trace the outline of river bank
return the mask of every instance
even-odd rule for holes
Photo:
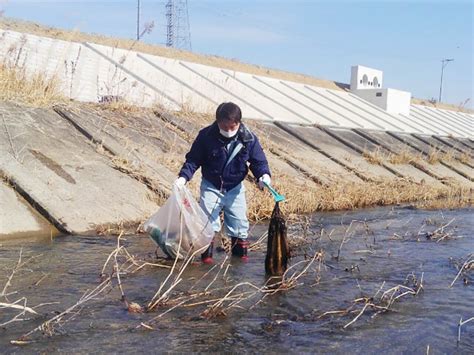
[[[2,199],[2,211],[13,209],[20,211],[1,221],[0,235],[5,236],[20,233],[65,234],[104,233],[121,230],[133,233],[149,215],[157,210],[169,194],[170,187],[198,130],[211,122],[213,117],[188,111],[168,112],[161,110],[73,103],[47,108],[35,108],[4,102],[0,107],[4,129],[2,133],[0,166],[1,186],[10,199]],[[267,153],[275,187],[289,199],[283,206],[286,215],[328,210],[337,210],[414,202],[432,203],[441,199],[449,206],[464,206],[472,203],[473,172],[472,149],[467,141],[463,143],[457,138],[443,138],[446,144],[433,140],[429,145],[411,135],[381,132],[294,125],[277,122],[262,122],[247,120],[246,124],[258,135]],[[273,207],[271,196],[258,190],[251,176],[246,182],[250,220],[257,221],[268,217]],[[199,172],[189,186],[197,194],[200,176]],[[374,159],[370,152],[378,153],[378,159]],[[433,160],[433,152],[438,152],[437,158]]]

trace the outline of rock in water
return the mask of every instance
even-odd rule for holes
[[[278,201],[273,210],[269,226],[267,242],[267,252],[265,262],[265,269],[268,276],[279,276],[283,275],[287,268],[288,260],[290,256],[287,240],[287,233],[286,222],[280,210]]]

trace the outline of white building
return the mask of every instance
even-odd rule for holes
[[[382,87],[383,81],[383,71],[358,65],[351,67],[351,81],[350,88],[351,92],[369,102],[383,109],[389,113],[409,115],[411,102],[411,93],[404,91]]]

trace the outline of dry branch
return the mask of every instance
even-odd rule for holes
[[[459,343],[461,339],[461,330],[462,326],[472,321],[474,321],[474,317],[472,317],[464,321],[462,320],[462,316],[461,318],[458,325],[458,335],[457,342]]]
[[[25,318],[22,318],[28,313],[35,315],[39,314],[34,310],[35,307],[27,307],[27,297],[21,297],[15,301],[10,301],[8,297],[18,293],[15,291],[7,293],[8,288],[12,286],[12,282],[14,277],[25,265],[29,263],[33,260],[41,256],[42,255],[33,256],[23,261],[23,250],[21,247],[18,260],[15,265],[12,269],[10,273],[0,294],[0,298],[2,298],[7,302],[0,302],[0,309],[9,309],[21,311],[12,318],[1,323],[0,324],[2,327],[14,322],[26,320]],[[40,305],[36,307],[42,306]]]
[[[468,256],[464,258],[464,261],[462,261],[462,264],[456,276],[451,283],[449,287],[451,288],[454,284],[461,274],[465,274],[469,271],[474,269],[474,253],[472,253],[468,255]],[[466,279],[465,278],[465,283],[467,283]]]
[[[102,268],[101,275],[102,281],[93,290],[88,290],[81,296],[77,302],[60,313],[44,322],[37,327],[26,333],[16,340],[10,342],[15,345],[21,345],[30,342],[30,337],[35,333],[40,331],[47,336],[51,336],[55,334],[67,323],[79,315],[81,310],[85,304],[95,299],[104,293],[105,291],[113,289],[113,278],[117,279],[117,284],[120,290],[122,297],[130,311],[138,311],[133,308],[137,306],[133,303],[129,303],[126,299],[122,286],[120,276],[121,268],[130,263],[135,263],[136,261],[130,259],[128,252],[124,252],[125,248],[120,245],[122,234],[117,237],[117,243],[116,247],[108,256]],[[117,258],[122,251],[125,256],[125,262],[120,265]],[[107,275],[106,270],[111,260],[115,261],[111,266],[111,272]],[[21,265],[21,256],[20,259],[17,265]]]
[[[343,326],[344,329],[355,323],[362,315],[367,313],[369,310],[372,311],[373,316],[392,310],[395,302],[403,297],[408,295],[417,296],[423,288],[423,272],[419,281],[417,279],[414,273],[407,275],[405,283],[409,283],[411,280],[412,286],[410,287],[400,284],[388,289],[378,296],[386,283],[384,281],[382,284],[373,296],[360,297],[352,301],[352,304],[347,308],[343,310],[326,311],[317,318],[321,318],[330,315],[337,315],[342,317],[354,314],[357,315]]]
[[[57,329],[61,327],[67,322],[73,319],[77,314],[77,309],[81,307],[86,303],[102,294],[106,289],[110,287],[111,281],[111,277],[109,277],[100,283],[97,287],[90,291],[86,291],[79,300],[79,301],[62,312],[50,319],[44,322],[37,327],[27,333],[23,335],[15,341],[11,341],[12,344],[17,345],[20,343],[24,343],[29,341],[29,337],[38,331],[40,331],[47,336],[51,336],[55,333]]]

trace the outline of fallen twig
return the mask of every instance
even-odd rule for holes
[[[14,301],[10,301],[8,297],[17,293],[16,291],[7,293],[8,288],[12,285],[12,281],[16,273],[21,270],[23,266],[24,266],[36,258],[40,257],[42,255],[33,256],[24,261],[23,260],[23,250],[21,247],[18,260],[16,264],[12,269],[2,290],[0,297],[4,298],[5,302],[0,302],[0,308],[6,308],[21,311],[10,319],[0,324],[2,327],[14,322],[26,320],[25,318],[21,318],[27,313],[35,315],[39,314],[33,309],[36,307],[27,307],[27,297],[22,297]]]
[[[17,309],[34,314],[39,314],[33,309],[29,307],[23,306],[16,304],[22,300],[27,300],[24,297],[19,300],[15,301],[15,303],[6,303],[0,302],[0,308],[8,308]]]
[[[461,339],[461,327],[465,324],[470,323],[468,322],[474,321],[474,317],[472,317],[464,321],[462,320],[462,316],[461,318],[458,325],[458,335],[457,342],[459,343]]]
[[[465,259],[456,276],[451,283],[449,287],[449,288],[453,288],[452,287],[461,274],[470,270],[474,270],[474,260],[473,256],[474,254],[470,253]]]
[[[330,315],[337,315],[344,316],[356,313],[356,316],[343,326],[344,329],[352,325],[364,314],[370,309],[374,311],[374,316],[392,309],[393,304],[398,300],[403,297],[410,294],[416,296],[423,288],[423,272],[419,282],[418,281],[413,273],[407,276],[406,282],[412,280],[413,284],[413,287],[409,287],[405,285],[397,285],[386,290],[379,296],[386,282],[384,282],[372,297],[361,297],[354,300],[351,306],[344,310],[326,311],[317,318],[321,318]]]
[[[90,291],[86,291],[79,300],[78,302],[52,318],[44,322],[37,327],[30,331],[26,333],[16,340],[11,341],[11,344],[18,345],[22,343],[27,342],[29,337],[37,331],[41,331],[45,334],[49,336],[53,335],[56,327],[59,327],[76,316],[74,313],[78,308],[82,306],[87,302],[94,299],[109,287],[111,283],[111,276],[105,280],[100,283],[97,287]],[[68,315],[72,315],[70,319],[63,319]]]

